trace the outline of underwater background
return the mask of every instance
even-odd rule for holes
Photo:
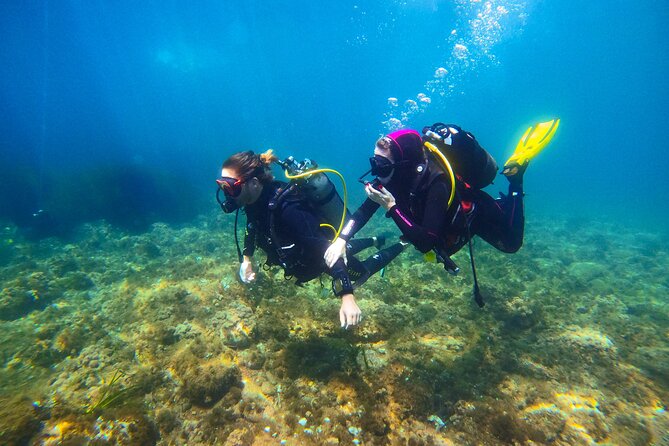
[[[668,2],[495,0],[139,2],[10,1],[0,3],[0,361],[0,444],[219,444],[236,445],[313,444],[448,445],[452,444],[669,445],[669,188],[666,143],[669,62],[665,37],[669,13]],[[525,177],[526,234],[524,247],[515,255],[503,255],[479,240],[476,244],[477,271],[488,305],[481,311],[472,302],[469,268],[454,278],[410,249],[357,293],[366,320],[358,329],[341,331],[337,322],[338,302],[317,282],[298,288],[275,270],[266,271],[250,288],[238,283],[232,216],[222,214],[214,197],[221,162],[235,151],[274,149],[279,156],[308,157],[345,175],[352,209],[365,197],[355,179],[366,170],[377,136],[400,127],[420,128],[438,121],[457,124],[472,132],[501,165],[529,125],[556,117],[562,122],[550,146],[534,160]],[[362,234],[398,233],[386,219],[377,217]],[[492,195],[506,187],[503,178],[488,188]],[[453,258],[462,266],[469,262],[465,249]]]

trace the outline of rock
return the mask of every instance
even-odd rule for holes
[[[251,445],[254,439],[253,433],[246,428],[239,428],[232,431],[226,440],[224,444],[226,446],[247,446]]]
[[[633,362],[647,372],[653,375],[659,379],[662,379],[669,384],[669,348],[657,346],[658,347],[639,347],[634,353],[633,358]]]
[[[239,353],[240,362],[243,366],[247,367],[252,370],[260,370],[265,362],[265,357],[259,352],[255,350],[246,350]]]
[[[20,445],[29,444],[32,437],[40,431],[41,422],[30,400],[22,397],[16,397],[11,399],[0,399],[0,444],[7,445]]]
[[[526,297],[517,296],[508,300],[500,307],[501,317],[507,326],[512,329],[525,329],[533,327],[542,319],[541,314],[541,307],[536,299],[530,299]]]
[[[587,284],[598,278],[605,276],[607,271],[605,267],[601,264],[592,262],[575,262],[570,265],[567,270],[569,276],[580,284]]]
[[[585,352],[607,354],[616,352],[616,348],[612,341],[604,334],[593,328],[587,327],[569,326],[558,338],[570,348],[576,348]]]
[[[196,362],[178,366],[178,373],[183,383],[182,387],[182,391],[185,397],[193,404],[200,407],[211,407],[217,402],[234,386],[240,382],[241,376],[240,372],[237,367],[233,366],[228,367],[222,364],[208,364],[200,365]]]
[[[529,407],[525,409],[523,419],[527,422],[527,426],[531,426],[531,431],[527,434],[531,440],[541,443],[551,443],[557,439],[564,428],[567,420],[567,415],[553,404],[542,403]]]
[[[78,271],[68,273],[61,279],[56,282],[65,290],[80,291],[85,291],[90,289],[94,287],[94,284],[90,277],[88,277],[85,273]]]
[[[176,416],[173,411],[167,408],[161,408],[156,411],[155,416],[155,421],[158,426],[162,431],[167,432],[171,432],[179,424]]]

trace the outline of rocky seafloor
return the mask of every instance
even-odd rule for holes
[[[299,287],[285,280],[279,270],[263,271],[254,286],[244,286],[235,279],[238,269],[230,219],[213,213],[184,228],[156,224],[146,233],[131,236],[100,222],[83,226],[71,240],[45,239],[38,242],[24,241],[10,225],[0,232],[0,445],[350,445],[669,445],[669,236],[664,232],[648,233],[610,223],[583,220],[529,219],[524,247],[516,255],[501,254],[480,240],[475,243],[477,270],[487,305],[480,310],[471,299],[472,280],[466,248],[454,257],[463,272],[454,278],[410,249],[387,268],[384,277],[374,277],[356,294],[365,319],[359,328],[344,331],[339,327],[338,300],[329,293],[329,279]]]

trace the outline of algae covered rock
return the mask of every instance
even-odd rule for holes
[[[10,320],[17,319],[27,314],[36,309],[43,308],[62,295],[62,291],[46,273],[38,271],[18,278],[12,281],[5,286],[0,293],[0,320]]]
[[[530,328],[534,326],[542,320],[542,310],[541,303],[536,300],[522,296],[515,296],[502,304],[499,310],[500,318],[504,321],[508,328],[515,329],[519,328],[524,329]]]
[[[159,438],[158,430],[154,424],[144,415],[129,415],[116,419],[106,419],[102,417],[97,418],[93,427],[94,438],[101,440],[107,439],[109,442],[93,444],[99,444],[136,445],[148,446],[156,444]]]
[[[85,291],[90,289],[94,287],[94,283],[90,277],[84,273],[79,271],[75,271],[67,273],[62,279],[57,280],[58,285],[65,290],[78,291]]]
[[[645,347],[642,347],[636,350],[633,356],[633,360],[635,364],[639,365],[642,369],[660,379],[664,380],[665,383],[669,383],[669,348],[660,346],[649,346]]]
[[[549,363],[557,361],[560,363],[565,363],[565,361],[571,361],[575,364],[598,362],[602,362],[609,363],[617,357],[617,348],[611,339],[606,335],[592,327],[583,327],[574,325],[570,325],[558,333],[543,338],[540,342],[542,346],[541,353]]]
[[[41,421],[30,399],[22,397],[16,397],[12,398],[0,398],[0,444],[7,445],[20,445],[29,444],[31,438],[39,432],[41,425]]]
[[[289,378],[295,378],[305,376],[315,379],[325,379],[336,373],[347,372],[357,369],[358,348],[352,345],[348,340],[339,338],[330,338],[312,337],[305,340],[298,340],[287,345],[284,355],[284,360]]]
[[[529,437],[534,441],[545,443],[550,443],[555,441],[563,430],[567,421],[568,415],[558,408],[555,404],[539,403],[525,409],[522,418],[532,427]]]
[[[224,444],[226,446],[249,446],[253,443],[254,437],[253,433],[249,429],[245,428],[239,428],[232,431],[226,440]]]
[[[601,264],[593,262],[575,262],[569,266],[567,271],[569,276],[577,282],[578,284],[583,285],[587,284],[598,278],[605,276],[607,272],[607,270],[605,266]]]
[[[15,251],[14,246],[15,248],[14,242],[12,238],[6,238],[4,233],[0,238],[0,266],[4,266],[10,263],[14,257]]]
[[[211,407],[227,394],[230,389],[240,383],[241,378],[241,374],[238,368],[234,365],[228,366],[218,362],[204,364],[200,364],[200,361],[196,360],[192,362],[179,365],[177,370],[179,377],[182,381],[182,394],[193,404],[200,407]]]
[[[569,326],[558,338],[569,348],[575,348],[587,353],[610,354],[616,353],[616,347],[609,337],[597,330],[589,327]]]

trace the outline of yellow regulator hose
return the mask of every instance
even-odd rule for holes
[[[446,169],[450,177],[452,188],[451,186],[451,191],[447,206],[447,210],[450,207],[454,199],[456,187],[455,178],[452,167],[446,157],[431,143],[426,141],[424,144],[433,155],[440,159],[443,165]]]
[[[346,216],[347,204],[347,188],[346,183],[342,174],[335,170],[326,168],[316,169],[294,175],[290,175],[287,170],[284,172],[286,177],[291,180],[296,179],[304,178],[317,173],[332,173],[337,175],[341,179],[343,190],[343,210],[339,226],[336,230],[331,224],[324,223],[319,226],[324,227],[328,227],[332,229],[334,233],[333,242],[338,237],[344,225]]]

